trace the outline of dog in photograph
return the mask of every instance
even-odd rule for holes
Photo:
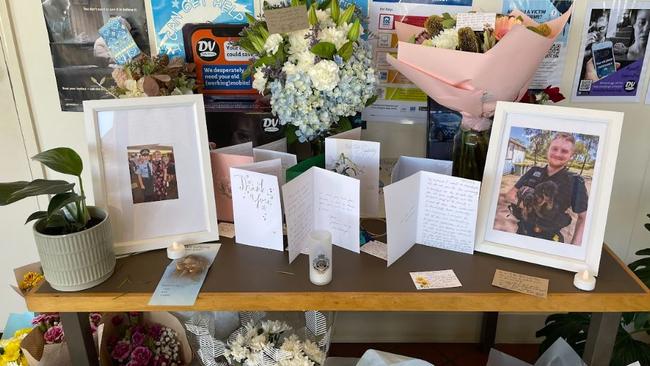
[[[554,223],[557,218],[559,213],[559,209],[555,203],[558,192],[558,185],[551,181],[548,181],[537,184],[535,188],[529,187],[524,187],[517,193],[518,203],[517,205],[521,213],[521,219],[527,222],[534,222],[536,230],[543,231],[552,230]]]

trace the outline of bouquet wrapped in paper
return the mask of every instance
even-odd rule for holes
[[[559,17],[543,24],[538,24],[521,12],[516,11],[508,16],[498,16],[494,29],[485,29],[481,36],[477,36],[476,45],[473,40],[467,40],[461,29],[441,29],[439,34],[422,44],[414,44],[406,41],[422,34],[427,29],[403,23],[397,22],[395,26],[399,41],[397,58],[387,54],[388,62],[438,103],[444,106],[462,113],[464,117],[489,117],[493,115],[497,101],[517,101],[526,94],[529,83],[542,60],[570,17],[571,9]]]

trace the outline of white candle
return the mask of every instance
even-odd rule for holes
[[[185,255],[185,245],[181,244],[177,242],[173,242],[167,249],[167,257],[172,260],[177,259],[183,258]]]
[[[307,239],[307,243],[309,250],[309,267],[310,281],[316,285],[325,285],[331,282],[332,278],[332,250],[331,235],[329,231],[317,230],[311,232]]]
[[[586,269],[577,273],[574,277],[574,286],[579,289],[585,291],[591,291],[595,289],[596,279],[591,273],[588,269]]]

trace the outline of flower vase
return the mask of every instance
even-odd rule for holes
[[[297,142],[290,147],[290,152],[296,154],[298,162],[301,162],[308,159],[325,153],[325,145],[324,138],[317,137],[314,140],[302,142]]]
[[[486,160],[492,122],[491,119],[480,117],[479,118],[463,116],[460,128],[454,137],[452,154],[453,166],[452,174],[455,176],[480,181],[482,180]]]

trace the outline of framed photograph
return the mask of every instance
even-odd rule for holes
[[[575,272],[588,269],[597,275],[599,265],[624,113],[616,112],[516,103],[498,102],[495,113],[479,204],[476,250],[488,253]]]
[[[91,162],[95,205],[108,210],[111,221],[116,254],[120,254],[143,251],[167,247],[174,241],[186,244],[218,240],[217,217],[214,196],[203,100],[201,95],[155,97],[88,101],[84,102],[85,122]]]

